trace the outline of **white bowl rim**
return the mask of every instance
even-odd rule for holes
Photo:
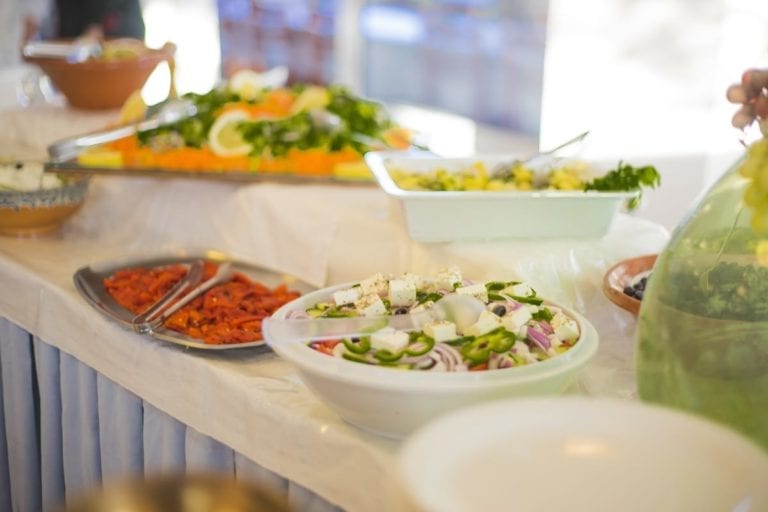
[[[602,201],[614,201],[632,198],[639,195],[639,191],[611,191],[533,190],[529,191],[511,190],[472,190],[450,191],[407,190],[399,187],[392,178],[388,168],[390,159],[421,161],[430,160],[437,162],[466,162],[470,163],[488,158],[498,159],[503,157],[497,154],[491,154],[485,155],[479,154],[474,157],[441,157],[428,151],[402,150],[370,151],[364,155],[364,160],[382,189],[390,195],[404,199],[413,198],[441,201],[448,199],[484,199],[499,198],[503,199],[516,198],[545,198],[557,200],[576,199],[586,199]]]
[[[545,299],[545,303],[560,308],[578,322],[581,334],[579,341],[567,351],[552,358],[533,364],[505,369],[470,372],[430,372],[402,370],[361,364],[319,352],[302,343],[271,343],[267,325],[264,330],[265,341],[278,355],[286,359],[303,371],[324,376],[334,380],[377,388],[411,390],[420,386],[424,392],[433,391],[437,393],[450,389],[472,389],[497,386],[501,383],[529,384],[577,371],[590,361],[598,350],[598,333],[588,320],[569,308]],[[298,304],[313,304],[329,297],[332,292],[350,287],[355,283],[351,282],[320,289],[302,296],[282,306],[271,316],[282,319],[289,311],[297,309]]]
[[[445,467],[433,457],[435,445],[447,439],[454,439],[457,432],[467,432],[468,427],[478,439],[493,439],[499,428],[506,428],[509,436],[514,434],[516,422],[497,421],[514,415],[522,424],[539,418],[548,418],[555,429],[563,418],[583,418],[584,425],[596,425],[596,437],[608,431],[621,434],[625,431],[609,421],[632,425],[656,425],[664,432],[684,432],[707,438],[729,447],[731,451],[747,458],[745,465],[760,464],[753,469],[763,471],[768,477],[768,455],[754,441],[710,419],[659,404],[608,397],[582,396],[548,396],[503,399],[474,405],[448,412],[420,427],[405,440],[397,455],[395,475],[409,497],[426,510],[441,505],[429,499],[423,489],[409,484],[422,481],[426,463],[432,469]],[[600,418],[607,418],[604,425],[600,423]],[[563,436],[569,432],[564,428]]]

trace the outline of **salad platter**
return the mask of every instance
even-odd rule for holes
[[[365,159],[382,189],[401,204],[408,232],[414,240],[428,242],[491,240],[518,238],[599,238],[607,233],[617,213],[623,209],[630,210],[638,205],[644,188],[659,186],[660,175],[654,167],[649,165],[637,167],[621,162],[611,170],[603,171],[601,164],[555,159],[531,168],[525,161],[510,155],[480,154],[470,158],[444,158],[425,151],[373,151],[366,154]]]
[[[451,267],[430,278],[409,274],[394,279],[379,273],[357,283],[338,286],[327,296],[303,309],[290,312],[281,324],[277,318],[268,319],[268,338],[277,341],[294,338],[305,328],[309,348],[323,354],[361,364],[419,371],[472,372],[494,370],[537,364],[568,353],[581,339],[580,323],[563,308],[544,300],[527,284],[517,281],[498,281],[471,283],[463,279],[458,268]],[[337,333],[349,326],[344,336]]]
[[[190,348],[208,350],[223,350],[265,346],[261,333],[261,321],[282,305],[313,289],[294,277],[244,263],[230,260],[213,251],[204,255],[182,256],[163,256],[147,259],[92,264],[79,268],[73,276],[75,287],[84,299],[99,312],[123,326],[156,339]]]
[[[237,181],[279,181],[293,183],[331,183],[350,184],[371,183],[373,179],[361,155],[373,149],[402,148],[410,146],[410,134],[392,122],[383,105],[357,96],[341,85],[320,86],[305,84],[273,87],[259,81],[258,74],[240,72],[221,85],[203,94],[190,93],[147,107],[138,95],[127,102],[123,109],[120,125],[54,142],[48,149],[50,160],[45,166],[48,172],[65,173],[197,178]]]
[[[435,417],[453,409],[503,397],[558,394],[569,387],[598,350],[598,334],[588,320],[571,309],[541,298],[531,286],[519,281],[474,281],[463,277],[459,267],[452,266],[430,275],[377,273],[359,281],[316,290],[284,305],[263,323],[264,336],[271,349],[294,366],[303,382],[344,420],[363,429],[392,438],[402,438]]]
[[[245,169],[240,169],[232,171],[202,170],[196,170],[162,167],[114,167],[107,165],[85,165],[74,159],[63,162],[55,162],[49,161],[44,164],[45,172],[63,175],[94,175],[140,177],[149,177],[156,178],[208,180],[238,183],[248,183],[269,182],[291,184],[328,184],[357,187],[370,187],[375,186],[375,182],[364,176],[364,169],[358,168],[353,170],[358,175],[354,177],[332,176],[312,176],[287,172],[283,173],[255,172]]]

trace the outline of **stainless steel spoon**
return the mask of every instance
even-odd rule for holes
[[[366,317],[311,318],[291,319],[268,317],[262,323],[262,331],[267,342],[291,343],[366,336],[373,332],[388,326],[401,331],[409,331],[420,330],[428,323],[435,320],[449,320],[455,322],[460,332],[468,326],[475,322],[485,307],[482,301],[467,295],[450,294],[437,301],[432,308],[421,313],[384,316]]]
[[[566,148],[582,141],[589,135],[590,131],[586,131],[548,150],[540,152],[526,158],[500,164],[496,165],[491,174],[495,177],[500,178],[506,177],[512,172],[514,164],[522,164],[529,168],[534,168],[542,163],[555,157],[557,153]]]
[[[141,122],[123,125],[112,128],[58,141],[49,146],[47,150],[52,162],[57,163],[63,163],[76,157],[85,149],[124,138],[138,132],[153,129],[163,125],[170,124],[194,115],[197,109],[192,101],[184,99],[176,99],[165,102],[155,115]]]
[[[132,323],[137,331],[144,332],[135,326],[141,326],[150,325],[155,320],[156,316],[160,314],[175,300],[184,292],[189,290],[190,286],[197,286],[202,278],[204,269],[204,260],[195,260],[190,266],[185,276],[174,285],[166,295],[148,309],[133,319]]]

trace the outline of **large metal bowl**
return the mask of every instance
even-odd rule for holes
[[[291,512],[285,500],[258,486],[225,476],[201,473],[197,474],[160,476],[116,482],[84,494],[74,500],[66,507],[65,512],[216,512]]]

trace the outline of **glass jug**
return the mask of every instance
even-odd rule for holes
[[[763,139],[719,179],[676,231],[656,262],[643,299],[638,322],[637,380],[640,398],[698,413],[730,426],[749,436],[768,451],[768,226],[768,139]],[[757,162],[753,157],[758,151],[762,152]]]

